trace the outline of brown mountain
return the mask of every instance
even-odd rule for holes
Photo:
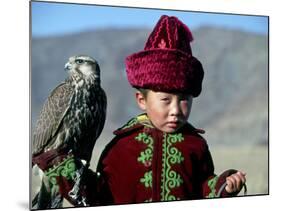
[[[203,27],[194,31],[193,53],[203,64],[205,72],[202,94],[194,100],[190,121],[195,126],[206,130],[205,136],[210,144],[240,145],[267,144],[268,138],[268,36],[233,30],[219,28]],[[66,77],[63,67],[69,56],[77,54],[89,54],[98,60],[101,68],[102,85],[108,95],[108,113],[105,127],[99,142],[104,143],[111,139],[113,130],[121,126],[131,117],[140,112],[134,101],[133,90],[127,82],[124,68],[124,58],[128,55],[142,49],[150,29],[103,29],[105,30],[90,31],[55,37],[32,38],[31,57],[31,79],[32,125],[34,126],[38,113],[51,90]]]

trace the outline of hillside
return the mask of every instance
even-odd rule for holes
[[[268,37],[244,32],[218,28],[204,27],[193,31],[194,41],[192,45],[193,53],[203,64],[205,72],[202,94],[194,100],[190,121],[195,126],[207,130],[205,136],[210,145],[265,145],[268,141]],[[124,67],[124,58],[128,55],[142,49],[150,29],[105,29],[96,31],[89,31],[57,37],[33,38],[31,50],[31,86],[32,126],[34,126],[38,113],[51,90],[66,77],[66,72],[62,69],[69,56],[77,54],[89,54],[98,60],[101,68],[102,86],[108,95],[108,111],[106,123],[103,133],[98,142],[103,145],[111,139],[113,130],[119,127],[131,117],[140,112],[137,108],[133,98],[133,91],[127,82]]]

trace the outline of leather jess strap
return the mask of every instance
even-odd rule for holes
[[[220,188],[217,194],[216,195],[217,198],[221,197],[223,191],[227,185],[226,181],[224,184],[223,182],[223,184]],[[246,184],[243,184],[244,192],[244,196],[248,195],[247,194],[247,188]]]

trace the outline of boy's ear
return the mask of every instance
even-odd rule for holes
[[[135,95],[136,99],[136,101],[138,105],[141,110],[146,110],[146,100],[144,96],[140,91],[136,91]]]

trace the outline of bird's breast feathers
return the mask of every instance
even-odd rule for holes
[[[86,78],[91,77],[95,74],[94,73],[91,66],[87,65],[84,65],[79,68],[79,69]]]

